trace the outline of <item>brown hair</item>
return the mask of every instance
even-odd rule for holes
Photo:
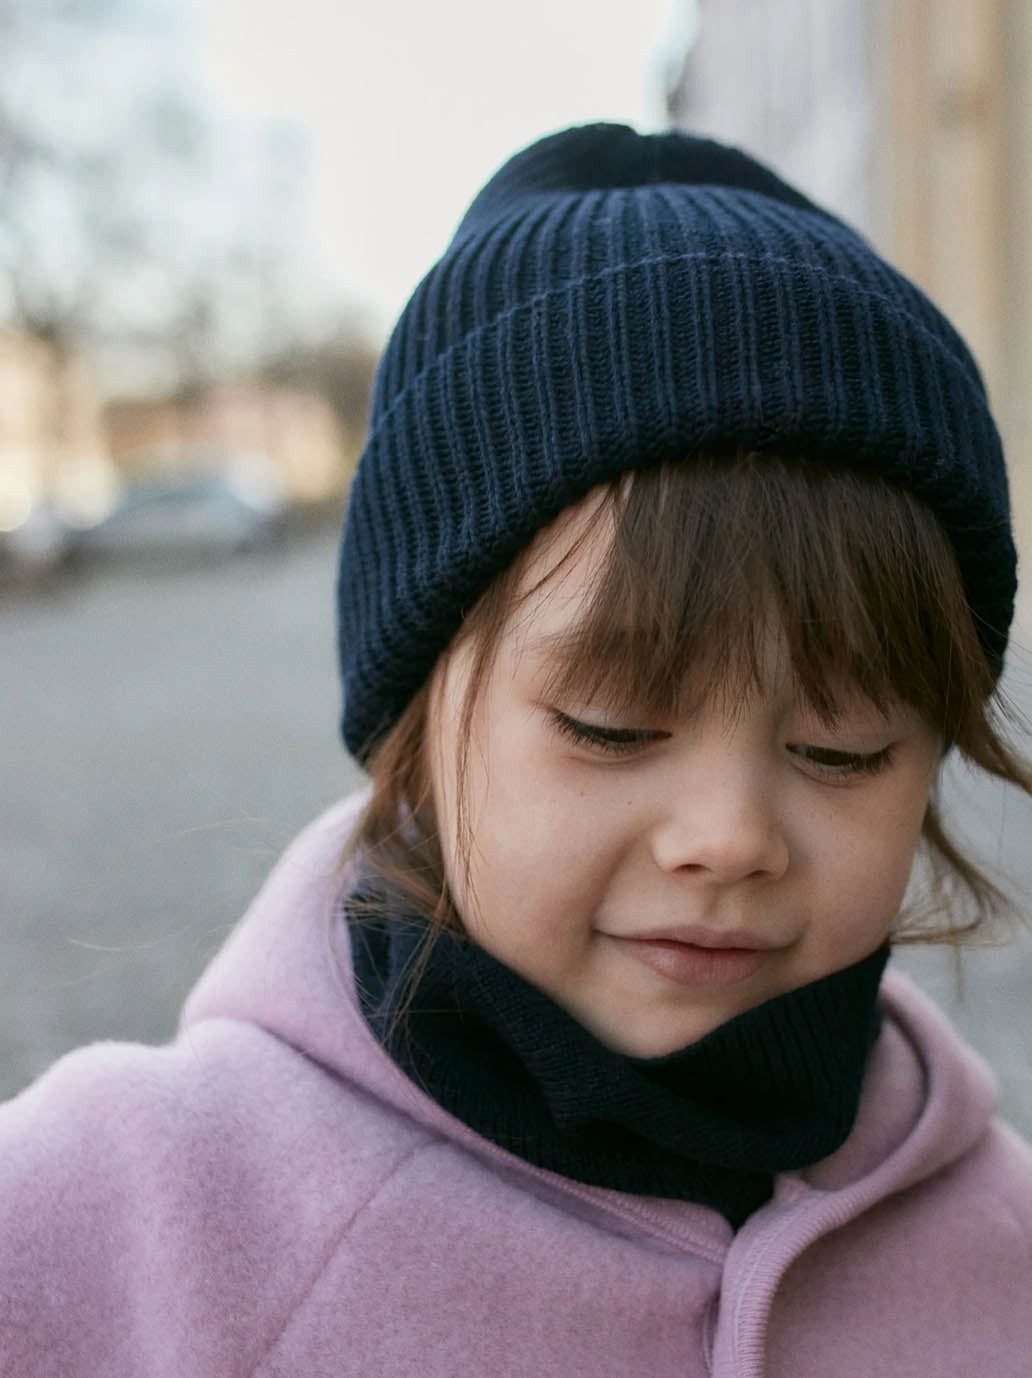
[[[520,591],[527,552],[492,583],[466,617],[453,646],[469,640],[474,658],[461,715],[459,781],[464,780],[474,712],[509,618],[523,600],[554,577],[601,521],[611,523],[612,536],[600,579],[572,638],[559,648],[553,690],[672,716],[717,693],[732,705],[761,684],[761,643],[772,612],[783,629],[796,688],[826,722],[834,722],[843,688],[853,687],[882,711],[894,700],[910,704],[966,760],[1032,795],[1032,769],[1006,740],[1004,727],[1018,727],[1019,717],[1000,696],[977,636],[952,547],[934,515],[916,496],[875,474],[767,454],[737,453],[631,472],[605,487],[577,541],[531,590]],[[348,848],[412,911],[439,924],[462,927],[449,894],[438,837],[425,751],[431,676],[375,752],[369,766],[373,791]],[[896,942],[964,942],[985,931],[988,919],[1011,908],[1004,893],[945,833],[933,792],[921,833],[930,870],[928,899],[897,928]],[[458,795],[460,850],[469,866],[471,831],[461,788]]]

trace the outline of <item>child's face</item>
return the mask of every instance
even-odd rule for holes
[[[496,661],[478,700],[465,786],[473,838],[467,887],[457,834],[456,785],[461,708],[472,656],[462,645],[436,674],[431,713],[431,769],[449,884],[467,931],[490,953],[549,995],[613,1049],[646,1058],[678,1050],[740,1012],[867,956],[884,941],[901,905],[941,749],[935,733],[902,705],[886,719],[866,704],[847,711],[832,731],[794,699],[790,678],[779,665],[777,638],[769,644],[767,693],[751,696],[733,719],[715,705],[691,718],[659,721],[550,697],[548,639],[574,625],[600,566],[600,537],[589,538],[561,578],[533,593],[505,630]],[[580,527],[583,504],[539,539],[522,584],[532,589]]]

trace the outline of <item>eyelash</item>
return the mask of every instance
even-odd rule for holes
[[[558,731],[580,745],[587,745],[616,755],[629,754],[652,742],[659,740],[669,734],[643,729],[610,728],[586,723],[555,710],[552,715]]]
[[[893,747],[889,746],[873,753],[859,753],[843,752],[832,749],[810,747],[792,748],[796,753],[809,752],[822,756],[835,758],[833,762],[820,761],[811,756],[802,756],[815,770],[834,778],[847,778],[851,776],[862,775],[868,776],[877,775],[891,764],[893,757]]]
[[[555,710],[552,715],[557,731],[578,744],[616,756],[629,755],[670,734],[646,729],[610,728],[583,722]],[[856,753],[809,746],[791,748],[816,771],[830,779],[846,779],[852,776],[873,776],[887,768],[893,760],[893,749],[891,745],[873,753]],[[816,757],[833,758],[820,760]]]

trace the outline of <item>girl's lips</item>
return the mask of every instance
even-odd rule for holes
[[[664,938],[614,938],[624,951],[661,976],[679,985],[717,988],[732,985],[745,980],[756,973],[771,956],[772,949],[703,946]]]
[[[782,946],[783,942],[762,933],[754,933],[742,928],[723,930],[697,924],[678,924],[659,927],[631,934],[616,935],[642,941],[655,941],[662,940],[705,949],[747,949],[753,951],[769,950]]]

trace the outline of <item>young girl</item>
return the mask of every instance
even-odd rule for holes
[[[960,942],[1000,897],[944,833],[934,802],[940,764],[950,750],[1028,791],[1030,772],[998,732],[995,694],[1011,618],[1016,573],[1001,448],[974,361],[941,313],[855,234],[744,154],[701,139],[601,125],[557,133],[514,157],[486,186],[401,316],[386,352],[344,534],[338,585],[345,741],[370,772],[371,790],[327,813],[296,842],[187,1004],[177,1041],[162,1049],[104,1045],[67,1057],[0,1114],[0,1372],[24,1378],[287,1378],[480,1378],[867,1378],[871,1375],[1027,1378],[1032,1348],[1032,1151],[994,1116],[991,1074],[904,977],[885,968],[891,943],[921,938]],[[923,912],[903,901],[918,850],[938,874]]]

